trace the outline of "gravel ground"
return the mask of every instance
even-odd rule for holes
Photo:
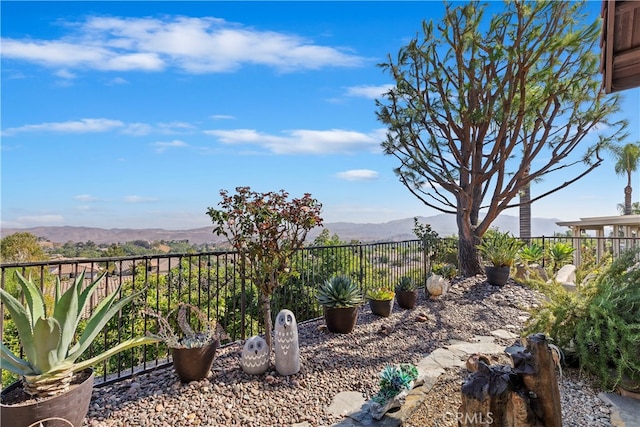
[[[372,315],[367,305],[361,307],[356,328],[351,334],[341,335],[327,332],[322,319],[298,325],[302,369],[300,373],[284,378],[269,370],[265,375],[253,376],[244,373],[239,365],[242,342],[219,349],[211,376],[204,381],[181,384],[171,367],[162,369],[111,385],[94,389],[91,405],[83,426],[179,426],[204,425],[285,426],[306,421],[310,426],[327,426],[340,420],[324,411],[336,394],[342,391],[359,391],[368,399],[378,391],[378,374],[387,364],[416,363],[433,350],[447,344],[450,339],[469,340],[476,335],[488,335],[491,330],[502,328],[518,333],[529,314],[525,310],[539,303],[542,295],[512,282],[501,288],[490,286],[480,276],[454,282],[449,293],[437,300],[429,300],[421,291],[415,310],[403,310],[396,305],[390,318],[382,318]],[[609,426],[609,408],[597,398],[589,383],[570,372],[566,373],[561,385],[564,424],[580,426]],[[446,413],[458,405],[462,371],[449,370],[435,387],[426,403],[413,414],[407,425],[433,426],[456,425],[433,422],[446,418]],[[506,346],[513,343],[497,341]]]

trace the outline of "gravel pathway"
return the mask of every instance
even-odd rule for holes
[[[447,344],[450,339],[470,340],[476,335],[487,335],[494,329],[507,329],[518,334],[528,315],[527,309],[539,303],[541,294],[511,282],[501,288],[490,286],[480,276],[454,282],[448,294],[437,300],[429,300],[421,291],[415,310],[402,310],[396,304],[390,318],[382,318],[372,315],[367,305],[361,308],[356,328],[351,334],[341,335],[327,332],[322,319],[298,325],[302,368],[299,374],[283,378],[273,371],[257,376],[246,375],[239,366],[241,342],[219,349],[211,376],[204,381],[181,384],[171,367],[162,369],[111,385],[94,389],[91,405],[83,426],[188,426],[193,425],[216,426],[236,425],[251,426],[287,426],[298,423],[313,426],[327,426],[341,420],[323,411],[340,391],[359,391],[368,399],[378,391],[378,374],[387,364],[416,363],[432,351]],[[561,384],[565,425],[595,426],[610,426],[608,407],[596,397],[596,392],[583,380],[566,375]],[[444,377],[451,376],[451,384],[433,392],[434,402],[451,400],[459,394],[460,373],[449,371]],[[417,410],[408,425],[448,425],[433,423],[438,414],[427,414],[420,420],[422,410]],[[513,343],[497,340],[506,346]]]

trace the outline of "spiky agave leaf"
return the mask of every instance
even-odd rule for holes
[[[21,375],[29,374],[33,372],[31,366],[25,361],[14,354],[5,344],[0,342],[0,369],[7,370],[16,374]]]
[[[363,303],[363,297],[362,293],[355,283],[354,284],[348,276],[341,275],[339,276],[335,276],[323,283],[318,290],[318,302],[322,305],[329,308],[342,308],[355,307]]]
[[[118,295],[120,291],[120,286],[102,301],[94,310],[86,325],[84,330],[78,341],[68,353],[67,360],[74,361],[81,356],[84,351],[89,347],[95,338],[110,319],[120,310],[126,305],[142,293],[142,291],[123,298],[114,303],[115,299]]]
[[[36,322],[33,333],[36,355],[36,359],[31,363],[36,374],[50,371],[58,365],[61,359],[58,357],[61,338],[61,330],[60,325],[56,319],[50,317],[46,318],[41,317]]]
[[[37,354],[34,343],[33,328],[30,319],[30,312],[19,301],[6,291],[0,287],[0,299],[9,313],[15,325],[26,356],[27,360],[36,360]]]

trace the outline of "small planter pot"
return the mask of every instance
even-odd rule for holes
[[[216,340],[202,347],[188,348],[171,348],[171,354],[175,371],[182,382],[198,381],[207,377],[211,369],[219,341]]]
[[[389,317],[392,311],[393,303],[394,299],[388,300],[377,300],[369,299],[369,305],[373,314],[383,317]]]
[[[417,291],[396,291],[396,300],[399,306],[404,309],[412,309],[415,307],[417,299]]]
[[[323,307],[324,315],[327,327],[330,332],[345,334],[351,332],[356,325],[358,313],[358,307],[338,308],[329,308]]]
[[[510,272],[510,267],[500,267],[486,266],[485,271],[487,278],[488,283],[494,286],[504,286],[509,278]]]
[[[69,390],[56,396],[35,400],[14,405],[4,401],[12,401],[14,396],[23,394],[21,380],[14,383],[2,390],[2,404],[0,404],[0,426],[38,426],[43,425],[49,427],[81,427],[88,410],[92,394],[94,379],[94,374],[92,368],[76,374]]]

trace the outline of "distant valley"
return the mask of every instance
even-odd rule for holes
[[[216,236],[212,233],[213,226],[204,227],[186,230],[97,228],[69,226],[43,226],[28,228],[5,228],[0,231],[2,237],[18,232],[27,232],[56,243],[92,241],[97,244],[125,242],[138,240],[149,241],[157,241],[188,240],[190,244],[220,243],[225,242],[224,238]],[[383,223],[353,223],[345,222],[325,223],[323,228],[318,228],[311,231],[308,236],[308,240],[313,240],[323,229],[328,229],[331,234],[336,234],[344,241],[358,240],[363,242],[408,240],[416,238],[412,231],[414,223],[412,217]],[[442,237],[458,234],[454,215],[441,214],[428,217],[418,217],[419,222],[429,224]],[[560,227],[555,224],[560,219],[532,218],[532,236],[551,236],[556,232],[565,232],[567,227]],[[501,215],[492,225],[503,231],[508,231],[517,236],[519,232],[519,219],[515,216]]]

